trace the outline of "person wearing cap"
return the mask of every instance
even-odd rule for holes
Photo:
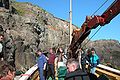
[[[40,80],[45,80],[44,73],[45,65],[47,62],[46,56],[43,54],[41,49],[39,49],[38,48],[37,53],[39,56],[37,61],[38,67],[39,72]]]

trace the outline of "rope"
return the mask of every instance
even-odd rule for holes
[[[96,35],[94,34],[98,34],[96,33],[103,27],[100,27],[93,35],[85,44],[82,48],[86,45],[87,45],[87,43]]]
[[[105,5],[105,2],[106,4],[108,0],[107,0],[95,11],[92,15],[92,16],[99,10],[100,10],[101,7]]]

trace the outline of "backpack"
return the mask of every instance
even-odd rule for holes
[[[58,80],[64,80],[65,77],[67,72],[67,68],[64,66],[60,66],[58,69]]]

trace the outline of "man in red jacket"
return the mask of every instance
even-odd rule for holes
[[[52,72],[52,76],[54,79],[52,80],[55,80],[55,75],[54,66],[54,62],[56,55],[55,57],[55,53],[54,53],[52,48],[50,48],[49,51],[50,53],[48,58],[48,62],[49,68],[50,68]]]

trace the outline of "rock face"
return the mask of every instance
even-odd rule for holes
[[[4,44],[5,48],[4,49],[4,58],[12,65],[16,66],[16,69],[25,70],[30,67],[34,65],[36,60],[35,53],[37,48],[41,48],[44,51],[48,51],[49,48],[53,47],[57,48],[55,47],[61,46],[65,48],[69,43],[69,28],[68,30],[69,23],[66,21],[55,17],[51,14],[40,8],[29,3],[20,3],[14,2],[16,3],[12,3],[12,9],[10,12],[7,10],[3,8],[0,8],[0,33],[4,34],[5,35]],[[73,24],[74,28],[76,27]]]

